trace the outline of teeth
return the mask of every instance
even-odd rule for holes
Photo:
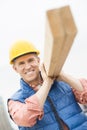
[[[30,72],[26,72],[26,74],[30,74],[34,72],[35,71],[28,71]]]

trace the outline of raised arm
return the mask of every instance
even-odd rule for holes
[[[77,101],[78,102],[85,105],[86,103],[87,105],[87,80],[85,79],[78,79],[70,75],[65,73],[62,71],[61,71],[57,80],[59,80],[60,82],[60,80],[65,82],[69,84],[71,87]]]
[[[83,91],[83,87],[79,79],[76,78],[70,75],[65,73],[66,72],[61,71],[59,75],[57,80],[61,81],[59,80],[61,80],[67,83],[73,88],[79,91]]]
[[[41,72],[43,80],[43,83],[39,89],[35,94],[30,97],[26,99],[25,98],[25,103],[20,103],[22,102],[10,100],[8,103],[8,107],[9,113],[16,124],[20,126],[32,127],[35,123],[36,124],[38,118],[40,120],[42,117],[44,113],[43,110],[44,103],[46,99],[50,89],[52,85],[54,80],[48,77],[47,76],[44,68],[42,65],[41,70]]]

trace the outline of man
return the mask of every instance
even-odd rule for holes
[[[12,119],[18,126],[19,130],[87,130],[87,117],[83,112],[77,102],[77,101],[81,103],[86,104],[87,102],[86,96],[85,98],[84,95],[87,95],[87,87],[85,88],[79,80],[75,79],[74,78],[67,75],[63,72],[62,71],[56,80],[56,77],[48,77],[46,73],[44,65],[40,65],[39,51],[32,45],[34,44],[29,43],[26,41],[18,41],[17,43],[13,44],[10,50],[10,64],[12,64],[13,68],[20,76],[21,77],[20,82],[20,88],[12,97],[8,99],[8,110],[10,115]],[[71,84],[72,88],[70,86]]]

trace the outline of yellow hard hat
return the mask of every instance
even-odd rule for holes
[[[39,50],[37,50],[33,44],[26,41],[18,41],[12,45],[10,49],[9,54],[10,64],[13,64],[13,60],[18,57],[25,54],[34,52],[38,55],[40,53]]]

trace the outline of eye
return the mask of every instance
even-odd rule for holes
[[[24,64],[23,60],[22,62],[19,62],[19,65],[23,65]]]
[[[35,61],[34,58],[32,58],[28,60],[29,63]]]

